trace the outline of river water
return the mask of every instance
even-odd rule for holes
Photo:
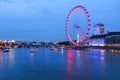
[[[38,50],[34,52],[30,52],[31,49],[29,48],[14,49],[9,52],[0,52],[0,80],[120,80],[120,52],[116,52],[112,51],[113,52],[107,52],[103,50],[74,50],[70,49],[66,50],[59,50],[53,51],[48,48],[42,47],[40,48],[38,48]]]

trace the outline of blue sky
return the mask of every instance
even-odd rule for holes
[[[118,0],[0,0],[0,39],[14,39],[19,40],[42,41],[46,40],[55,41],[62,41],[67,40],[65,33],[65,22],[67,15],[71,9],[77,5],[81,5],[85,7],[88,11],[90,16],[91,22],[90,30],[90,34],[92,34],[92,32],[94,24],[101,23],[103,23],[105,26],[105,32],[110,31],[120,31],[120,8],[120,1]],[[78,16],[74,16],[73,23],[78,24],[79,21],[77,20]],[[74,34],[74,32],[71,32],[71,34]],[[83,17],[79,17],[81,20],[82,18]]]

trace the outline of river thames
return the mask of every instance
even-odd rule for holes
[[[0,80],[120,80],[120,53],[118,52],[107,52],[103,50],[74,50],[70,49],[66,50],[58,50],[54,51],[49,49],[49,48],[42,47],[37,49],[39,50],[33,53],[30,52],[31,49],[29,48],[14,49],[9,52],[1,52],[0,55]]]

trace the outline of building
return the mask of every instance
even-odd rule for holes
[[[105,38],[105,42],[106,46],[120,46],[120,32],[108,32],[106,37]]]
[[[103,35],[94,35],[89,38],[89,45],[92,46],[105,46],[105,39],[106,35],[105,34]]]
[[[93,35],[104,35],[104,25],[100,23],[95,25],[94,26],[93,31]]]
[[[120,32],[108,32],[107,34],[101,35],[92,35],[89,39],[89,45],[92,46],[112,46],[110,47],[116,46],[120,46]]]

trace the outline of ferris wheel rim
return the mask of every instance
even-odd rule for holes
[[[88,13],[86,9],[82,6],[77,6],[73,8],[72,8],[67,16],[65,27],[66,29],[66,34],[67,38],[73,45],[77,45],[77,42],[73,41],[71,37],[70,36],[68,29],[69,26],[68,26],[70,18],[74,12],[78,10],[82,12],[86,18],[86,29],[80,40],[80,42],[83,42],[86,38],[89,31],[90,25],[90,21]]]

